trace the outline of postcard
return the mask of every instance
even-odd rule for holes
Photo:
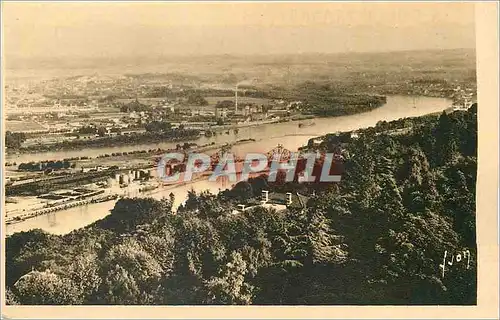
[[[282,2],[238,1],[64,2],[52,1],[24,2],[6,1],[2,3],[2,289],[2,315],[8,319],[321,318],[496,318],[498,311],[498,2]]]

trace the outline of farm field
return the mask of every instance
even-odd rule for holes
[[[38,123],[37,123],[33,121],[23,121],[7,120],[6,122],[5,120],[5,125],[6,131],[17,132],[27,132],[32,131],[47,130],[47,128]]]

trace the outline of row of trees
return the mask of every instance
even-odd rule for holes
[[[107,134],[107,130],[106,127],[102,126],[88,125],[90,126],[84,126],[80,127],[77,131],[77,136],[79,139],[79,135],[97,135],[101,137],[103,137]],[[117,128],[112,128],[115,129],[114,132],[116,132],[120,130]]]
[[[84,148],[101,147],[110,147],[120,145],[124,145],[142,143],[146,143],[162,141],[172,141],[193,140],[199,138],[200,131],[195,129],[184,129],[179,128],[158,132],[154,132],[136,133],[128,135],[105,136],[99,139],[92,139],[88,140],[84,139],[67,140],[49,145],[36,145],[23,148],[22,151],[36,151],[38,152],[60,150],[72,150]]]
[[[147,123],[145,126],[145,130],[148,132],[163,132],[168,131],[172,129],[172,127],[171,123],[163,121],[154,121]]]
[[[19,164],[18,169],[18,170],[23,171],[36,171],[55,170],[66,169],[75,167],[75,163],[72,163],[66,160],[60,161],[62,160],[57,160],[59,161],[49,161],[35,162],[23,163]]]
[[[7,299],[10,304],[220,304],[298,305],[373,304],[476,304],[475,213],[477,112],[475,107],[468,111],[416,119],[407,119],[415,124],[409,132],[397,135],[389,134],[395,123],[360,131],[360,137],[345,143],[346,155],[345,172],[339,184],[304,186],[303,194],[310,194],[306,206],[291,206],[280,212],[260,207],[237,214],[231,214],[238,197],[257,197],[260,188],[275,188],[258,179],[238,186],[236,191],[213,195],[208,192],[190,193],[184,205],[172,215],[173,195],[160,201],[149,199],[123,199],[117,202],[109,217],[64,236],[51,235],[39,230],[14,234],[6,239],[6,273]],[[471,259],[469,268],[459,264],[448,266],[444,278],[439,268],[445,251],[453,252],[470,249]],[[336,147],[327,143],[321,148],[332,149]]]
[[[202,103],[198,105],[205,105],[205,101],[204,97],[230,97],[234,96],[234,90],[230,89],[201,89],[184,88],[183,90],[173,89],[164,86],[153,88],[150,92],[146,93],[146,97],[151,98],[166,98],[170,99],[187,98],[189,103]],[[260,89],[251,86],[239,85],[240,94],[241,96],[258,98],[270,98],[270,95],[266,92]],[[234,86],[237,82],[237,81],[231,82]]]
[[[16,132],[6,131],[5,136],[5,146],[8,148],[17,149],[21,147],[22,143],[26,140],[26,136],[25,133],[21,132]]]

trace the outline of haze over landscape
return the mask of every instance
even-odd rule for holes
[[[474,17],[473,3],[317,3],[313,4],[299,3],[151,3],[146,4],[132,3],[3,3],[5,51],[8,69],[13,68],[33,67],[26,63],[34,60],[66,62],[78,67],[80,59],[83,66],[88,58],[126,59],[134,62],[138,58],[154,59],[169,56],[204,55],[255,55],[314,53],[365,52],[465,48],[473,48],[475,44]]]

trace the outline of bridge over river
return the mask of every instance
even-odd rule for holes
[[[250,152],[258,152],[265,153],[274,148],[279,144],[289,150],[296,150],[307,143],[310,138],[333,132],[342,132],[355,130],[375,125],[379,121],[390,121],[405,117],[419,116],[431,113],[441,112],[451,106],[451,101],[443,98],[396,96],[388,96],[386,104],[369,112],[340,117],[315,119],[315,125],[299,128],[297,122],[288,122],[268,124],[255,127],[241,128],[238,133],[234,133],[201,138],[196,141],[200,145],[209,144],[213,142],[218,145],[244,139],[252,139],[256,142],[240,145],[235,145],[231,149],[237,156],[241,157]],[[57,234],[63,234],[82,227],[106,216],[114,206],[114,201],[90,204],[29,219],[21,223],[11,225],[6,228],[7,234],[38,228]],[[114,148],[86,149],[59,152],[32,154],[6,154],[6,161],[28,162],[86,156],[97,156],[104,153],[121,152],[128,152],[133,150],[162,149],[173,149],[177,143],[167,142],[160,142],[154,144],[123,146]],[[191,189],[198,191],[207,190],[214,193],[218,192],[223,188],[220,183],[203,179],[189,183],[176,185],[158,189],[154,192],[142,195],[160,199],[167,196],[172,192],[175,196],[174,206],[182,203]]]

